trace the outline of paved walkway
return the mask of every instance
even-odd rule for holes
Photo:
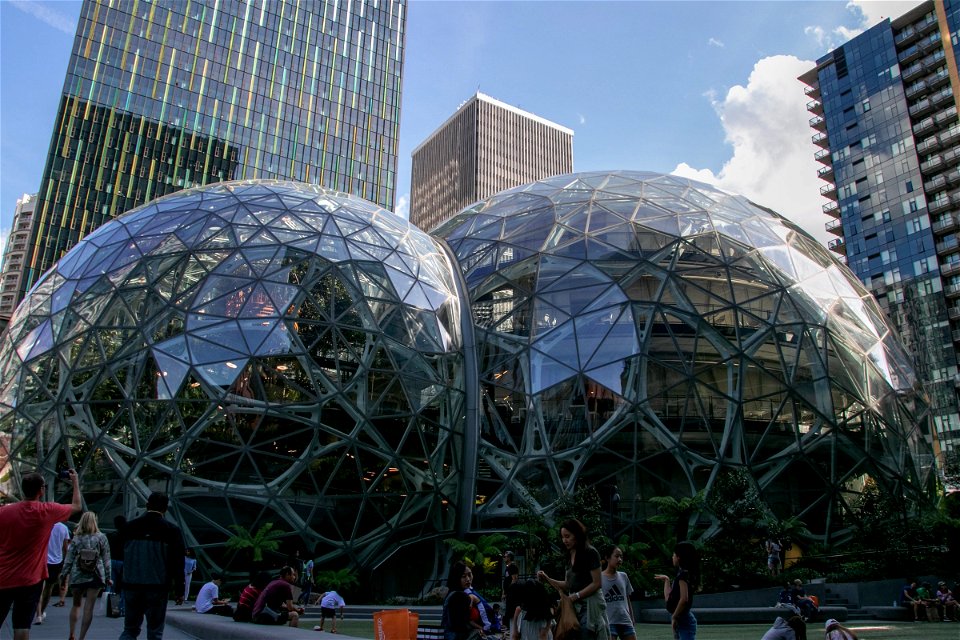
[[[46,621],[40,625],[34,625],[31,629],[30,640],[67,640],[69,636],[69,613],[70,609],[69,600],[67,606],[63,607],[48,606]],[[122,618],[107,618],[102,611],[95,610],[94,618],[87,636],[87,640],[117,640],[122,630]],[[168,620],[163,636],[164,640],[198,640],[199,637],[174,627]],[[0,640],[8,640],[12,638],[11,624],[9,616],[0,632]],[[145,628],[141,631],[140,638],[145,639],[146,633]],[[79,634],[79,621],[77,631]],[[98,602],[98,607],[102,605]]]

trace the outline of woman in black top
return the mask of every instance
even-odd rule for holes
[[[471,598],[464,590],[472,585],[472,571],[462,562],[457,562],[451,568],[447,581],[448,593],[443,604],[441,625],[444,630],[444,640],[466,640],[471,637],[477,637],[477,633],[471,621],[470,615],[473,604]]]
[[[563,581],[552,579],[542,571],[538,571],[538,578],[546,581],[563,594],[567,594],[573,602],[580,625],[580,636],[582,640],[609,640],[609,627],[606,616],[606,604],[601,591],[601,561],[599,552],[590,544],[585,526],[577,519],[568,519],[561,524],[561,540],[568,553],[569,563]]]
[[[669,576],[662,574],[655,575],[654,578],[663,581],[663,591],[667,609],[672,615],[671,622],[675,640],[695,640],[697,625],[697,621],[691,611],[694,591],[699,572],[699,555],[692,543],[688,542],[678,542],[675,547],[672,557],[673,564],[676,569],[676,574],[672,581]]]

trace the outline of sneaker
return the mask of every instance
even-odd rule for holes
[[[317,625],[318,626],[314,626],[313,629],[315,631],[321,631],[325,630],[321,626]]]

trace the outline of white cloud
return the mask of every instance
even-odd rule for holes
[[[12,0],[12,5],[22,12],[32,16],[51,27],[73,37],[77,27],[76,23],[65,15],[35,0]]]
[[[758,204],[769,207],[790,219],[823,243],[834,237],[825,231],[824,225],[829,219],[822,211],[822,205],[827,202],[818,191],[824,183],[816,175],[819,164],[812,158],[817,148],[810,142],[813,132],[808,123],[810,116],[805,107],[808,100],[797,77],[814,66],[815,62],[802,60],[793,56],[779,55],[761,59],[755,65],[745,86],[734,86],[721,98],[711,100],[724,128],[726,141],[732,146],[732,155],[715,175],[710,169],[700,169],[681,163],[673,170],[674,174],[699,180],[746,196]]]
[[[405,219],[409,219],[409,194],[402,194],[397,198],[394,212],[399,216]]]
[[[725,44],[721,41],[718,39],[711,37],[708,40],[708,45],[710,46],[714,46],[720,48],[724,48]]]
[[[583,114],[577,113],[577,116],[579,124],[582,125],[586,124],[586,118]]]
[[[815,25],[805,27],[804,33],[814,38],[818,45],[826,49],[832,49],[846,42],[887,18],[895,19],[921,3],[924,0],[851,0],[847,3],[846,8],[857,22],[851,27],[841,25],[828,30],[821,26]]]

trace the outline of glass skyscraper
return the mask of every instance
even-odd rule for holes
[[[833,218],[826,227],[838,237],[829,244],[875,295],[915,359],[918,372],[930,396],[936,438],[932,438],[937,452],[953,450],[960,445],[958,346],[960,342],[960,245],[957,234],[960,205],[960,132],[955,93],[960,89],[957,72],[957,2],[925,2],[897,19],[885,20],[818,60],[816,67],[799,78],[807,85],[813,142],[820,147],[815,156],[822,165],[818,173],[826,182],[820,192],[829,199],[823,210]]]
[[[180,189],[230,179],[281,178],[313,183],[359,196],[392,210],[394,201],[406,0],[259,0],[222,2],[216,0],[172,2],[84,0],[38,197],[36,220],[21,282],[20,297],[65,252],[100,224],[152,199]]]

